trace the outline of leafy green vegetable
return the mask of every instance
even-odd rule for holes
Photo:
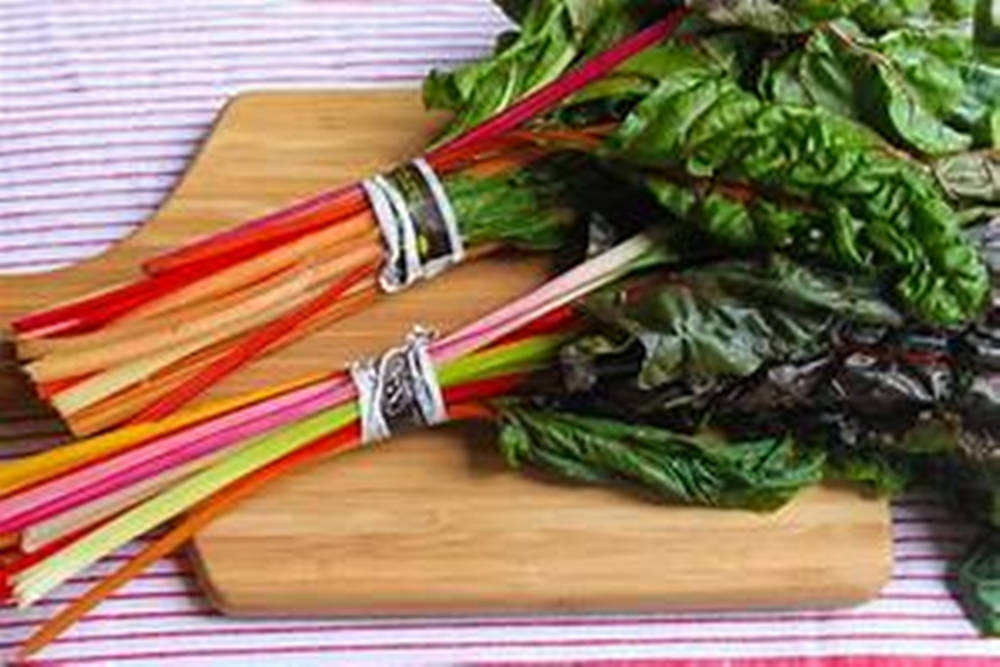
[[[941,186],[953,199],[1000,204],[1000,152],[993,150],[959,154],[939,159],[933,163],[934,174]]]
[[[966,89],[965,71],[972,56],[972,45],[968,36],[954,29],[903,29],[894,31],[874,40],[864,35],[851,22],[839,21],[826,24],[810,33],[802,48],[793,51],[783,59],[767,64],[761,86],[771,99],[809,104],[818,104],[831,111],[869,124],[895,143],[923,154],[939,155],[970,148],[973,138],[948,123],[962,100]]]
[[[958,573],[958,589],[965,607],[980,630],[990,636],[1000,636],[1000,536],[991,532],[984,535],[969,551],[964,558]]]
[[[821,480],[824,456],[818,451],[799,451],[791,439],[779,437],[726,443],[707,434],[690,436],[650,427],[606,419],[590,418],[570,413],[514,406],[503,407],[499,446],[508,461],[514,467],[528,464],[567,479],[583,482],[627,486],[670,500],[713,506],[759,509],[771,509],[785,503],[797,490]]]
[[[693,9],[718,24],[739,26],[776,34],[800,33],[809,31],[816,23],[848,15],[866,0],[689,0],[687,4]]]
[[[768,363],[812,356],[828,345],[827,335],[836,321],[843,320],[885,325],[899,325],[901,317],[882,301],[869,283],[848,281],[804,267],[776,255],[765,263],[721,262],[682,272],[675,279],[644,292],[622,294],[610,289],[588,300],[588,310],[604,324],[613,327],[615,339],[624,335],[641,343],[645,355],[635,382],[640,389],[649,389],[682,379],[694,384],[715,377],[747,377]],[[595,349],[595,340],[582,341],[584,348]],[[602,349],[621,347],[606,342]]]
[[[533,251],[556,251],[566,249],[570,242],[583,236],[584,223],[593,219],[615,216],[615,231],[628,231],[630,221],[655,219],[656,205],[640,190],[587,155],[573,152],[555,152],[518,168],[486,177],[465,175],[460,172],[448,174],[444,181],[464,241],[470,245],[498,243]]]
[[[820,109],[763,101],[738,87],[718,66],[693,57],[690,65],[664,81],[638,105],[610,139],[607,151],[609,157],[657,169],[646,181],[670,212],[697,226],[713,240],[738,249],[783,248],[799,256],[820,255],[844,268],[875,271],[895,284],[898,300],[919,318],[932,323],[957,324],[978,315],[989,286],[984,265],[959,232],[960,219],[934,183],[921,169],[885,150],[876,138],[853,122]]]
[[[492,58],[448,72],[432,71],[424,82],[424,100],[427,107],[453,111],[455,116],[440,139],[451,138],[501,111],[525,95],[557,78],[579,59],[602,50],[622,37],[632,33],[650,16],[654,16],[665,7],[666,3],[643,0],[520,0],[502,3],[502,7],[509,16],[520,24],[518,33],[502,35]]]

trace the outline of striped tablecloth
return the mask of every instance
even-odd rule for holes
[[[483,54],[505,23],[486,0],[0,0],[0,272],[44,271],[94,255],[141,224],[179,176],[225,100],[236,92],[263,87],[415,86],[430,66],[448,66]],[[947,564],[965,545],[970,529],[949,516],[932,495],[914,495],[894,504],[896,564],[892,581],[877,600],[856,608],[836,611],[797,612],[350,620],[229,620],[214,615],[195,586],[183,558],[162,561],[88,617],[42,656],[59,664],[398,664],[533,661],[629,661],[705,659],[712,665],[860,665],[972,664],[1000,658],[1000,644],[979,639],[949,594]],[[128,556],[126,550],[74,581],[53,598],[26,612],[0,608],[0,659],[42,619]]]

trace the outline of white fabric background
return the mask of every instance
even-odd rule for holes
[[[505,23],[487,0],[161,0],[0,0],[0,272],[43,271],[95,255],[142,223],[180,175],[225,99],[238,92],[257,88],[415,86],[430,66],[451,66],[484,53]],[[948,593],[947,564],[964,546],[969,528],[951,518],[933,496],[915,495],[894,505],[896,571],[881,598],[855,609],[807,612],[682,614],[383,620],[234,621],[214,616],[195,587],[183,558],[164,560],[100,608],[43,655],[55,664],[362,664],[676,658],[801,657],[804,664],[820,664],[822,656],[966,656],[970,665],[1000,654],[1000,644],[979,640]],[[36,623],[124,558],[122,553],[60,591],[58,596],[27,612],[0,608],[0,656],[6,654]]]

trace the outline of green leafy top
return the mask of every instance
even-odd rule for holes
[[[679,66],[625,118],[604,151],[611,158],[650,169],[644,179],[670,211],[698,227],[712,239],[738,249],[783,248],[799,256],[820,255],[845,268],[866,271],[872,268],[894,284],[899,301],[919,319],[938,324],[960,324],[978,316],[989,288],[986,270],[980,258],[960,233],[960,218],[932,178],[914,164],[885,149],[878,138],[856,123],[822,109],[762,100],[738,86],[719,65],[691,51],[685,65]]]
[[[433,71],[424,82],[424,100],[427,108],[450,110],[456,114],[439,140],[451,138],[501,111],[525,95],[556,79],[580,59],[604,49],[623,37],[636,31],[646,19],[663,9],[667,3],[644,0],[511,0],[499,3],[503,10],[520,25],[518,32],[501,34],[493,57],[449,72]]]

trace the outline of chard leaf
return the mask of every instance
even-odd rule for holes
[[[992,66],[982,62],[970,61],[963,68],[965,88],[963,97],[952,111],[951,124],[973,135],[977,145],[989,147],[1000,147],[1000,67]]]
[[[502,35],[493,57],[447,72],[433,71],[424,82],[424,103],[429,108],[453,111],[454,117],[439,139],[444,140],[455,136],[505,109],[523,96],[556,79],[575,61],[604,48],[641,27],[646,19],[663,9],[661,3],[638,0],[523,0],[503,3],[503,10],[520,24],[518,33]]]
[[[958,588],[964,608],[981,633],[993,637],[1000,635],[1000,538],[995,531],[986,531],[969,550],[964,557],[958,571]]]
[[[857,7],[852,17],[867,32],[873,34],[880,34],[886,31],[911,25],[914,19],[927,17],[931,12],[932,6],[932,0],[866,0]]]
[[[770,33],[785,34],[806,32],[818,22],[847,15],[865,0],[687,0],[688,6],[707,17],[711,21],[719,24],[739,26]]]
[[[510,465],[517,467],[527,464],[571,481],[624,486],[665,500],[719,507],[733,507],[765,510],[781,506],[797,491],[818,481],[822,478],[823,456],[817,451],[801,452],[788,437],[730,442],[719,441],[708,435],[689,436],[653,427],[553,411],[514,406],[503,407],[499,446]]]
[[[847,269],[872,270],[895,284],[896,297],[912,313],[926,322],[953,325],[978,316],[988,289],[987,273],[981,259],[960,233],[960,218],[929,175],[909,160],[894,156],[864,127],[822,109],[760,100],[740,88],[716,66],[692,64],[680,69],[637,105],[606,144],[607,156],[655,169],[646,182],[666,207],[718,243],[745,250],[756,248],[784,248],[798,256],[820,255]]]
[[[870,283],[821,272],[774,255],[766,263],[744,262],[721,262],[681,273],[675,281],[668,281],[640,295],[604,291],[588,301],[588,310],[601,322],[639,342],[645,351],[635,382],[638,389],[649,390],[680,380],[695,385],[720,378],[748,377],[766,365],[811,357],[829,346],[828,335],[835,324],[842,320],[883,325],[901,324],[901,317],[880,299]],[[614,345],[586,339],[577,344],[578,359],[593,355],[598,350],[614,351]]]
[[[954,200],[969,200],[982,203],[1000,204],[1000,151],[990,150],[959,154],[939,159],[933,163],[934,174],[941,186]]]
[[[994,0],[977,0],[974,12],[974,37],[976,46],[980,49],[981,55],[990,60],[995,64],[1000,57],[998,53],[1000,49],[1000,5]]]
[[[965,150],[971,146],[972,138],[953,129],[931,111],[917,91],[887,63],[879,63],[874,65],[869,77],[867,86],[871,97],[866,98],[867,103],[862,108],[866,116],[872,118],[876,125],[884,134],[901,142],[924,154],[936,155]]]
[[[932,11],[940,20],[949,21],[958,21],[971,18],[973,16],[973,12],[976,0],[933,0],[932,5]]]

